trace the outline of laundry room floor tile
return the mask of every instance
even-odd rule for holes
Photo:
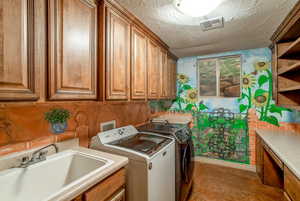
[[[259,179],[256,173],[242,170],[213,165],[198,163],[198,161],[195,165],[194,182],[193,189],[190,197],[188,201],[283,201],[283,194],[281,190],[276,188],[270,187],[262,184]]]

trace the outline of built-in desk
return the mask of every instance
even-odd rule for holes
[[[259,176],[264,184],[277,187],[284,189],[285,198],[289,201],[300,201],[300,134],[290,132],[282,131],[272,131],[259,129],[255,131],[257,132],[256,144],[256,169]]]

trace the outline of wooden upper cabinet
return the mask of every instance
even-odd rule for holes
[[[169,80],[168,75],[168,62],[167,51],[163,49],[160,49],[159,54],[159,58],[160,72],[160,98],[164,99],[168,98],[168,85]]]
[[[173,59],[172,58],[171,71],[171,98],[174,99],[176,98],[177,92],[177,84],[176,79],[177,81],[177,61]]]
[[[148,40],[148,42],[147,49],[148,47],[147,56],[147,61],[148,81],[148,99],[155,99],[159,98],[159,91],[160,75],[159,56],[159,48],[157,44],[151,40]]]
[[[67,99],[71,100],[75,99],[96,99],[97,97],[96,87],[97,83],[97,60],[96,56],[97,40],[97,5],[91,0],[49,0],[48,12],[49,14],[49,66],[48,72],[49,80],[49,100],[60,100]]]
[[[106,9],[106,27],[107,31],[106,36],[106,73],[106,100],[125,100],[129,98],[130,93],[129,89],[130,85],[130,22],[123,16],[119,14],[110,8],[108,6]]]
[[[34,41],[35,35],[34,25],[35,21],[34,14],[34,0],[1,0],[0,5],[0,100],[34,100],[38,99],[37,86],[37,76],[38,70],[35,66],[35,56],[38,56],[39,52],[35,52],[35,45]]]
[[[132,58],[131,69],[131,98],[134,99],[146,99],[147,93],[147,39],[144,33],[139,30],[135,27],[133,25],[132,29],[131,48],[132,53],[131,54]]]

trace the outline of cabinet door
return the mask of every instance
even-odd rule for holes
[[[147,62],[148,80],[148,99],[155,99],[159,98],[159,92],[160,76],[159,59],[159,48],[157,44],[150,40],[148,40]]]
[[[122,190],[110,199],[108,200],[111,201],[125,201],[125,189],[122,189]]]
[[[131,38],[132,44],[132,50],[131,57],[132,55],[131,74],[131,98],[134,99],[144,99],[146,98],[147,90],[147,39],[144,33],[141,32],[141,31],[134,27],[132,27],[132,40]]]
[[[167,65],[168,72],[167,70],[168,77],[167,75],[168,80],[167,87],[167,98],[171,99],[173,96],[173,71],[174,73],[173,68],[173,61],[171,57],[168,57],[168,67]]]
[[[264,156],[264,152],[263,143],[260,137],[258,135],[256,138],[256,171],[258,175],[262,182],[264,181],[264,174],[263,176],[264,169],[263,165],[264,161],[263,154]]]
[[[172,94],[171,98],[174,99],[176,98],[177,92],[177,88],[176,84],[177,85],[176,81],[177,75],[177,62],[176,60],[172,60],[172,64],[171,69],[172,67],[171,76],[171,94]]]
[[[130,72],[130,22],[126,18],[107,7],[106,13],[107,20],[106,24],[107,30],[107,37],[106,41],[107,43],[107,47],[106,75],[106,81],[107,85],[106,92],[106,100],[125,100],[129,98]]]
[[[72,99],[96,99],[97,66],[96,62],[97,32],[97,5],[91,0],[51,0],[49,3],[49,83],[49,97],[51,100]]]
[[[35,66],[35,56],[40,53],[35,54],[34,43],[35,36],[34,35],[34,0],[1,0],[0,5],[0,100],[34,100],[38,99],[36,82],[37,70]]]
[[[160,87],[160,98],[165,99],[168,97],[168,80],[169,82],[168,73],[168,63],[167,52],[161,48],[159,57],[160,59],[161,76]]]
[[[119,191],[120,193],[119,189],[124,189],[125,181],[125,169],[122,169],[118,171],[118,172],[107,178],[84,193],[83,198],[84,201],[106,201],[110,200],[115,193]]]

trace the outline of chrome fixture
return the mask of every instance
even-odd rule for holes
[[[58,153],[58,149],[57,145],[53,144],[51,144],[42,148],[37,150],[38,151],[33,152],[31,159],[27,156],[23,157],[22,160],[21,164],[17,167],[20,168],[27,168],[29,166],[45,160],[46,160],[46,155],[47,157],[48,151],[44,149],[46,149],[52,146],[53,147],[55,148],[55,152]]]

